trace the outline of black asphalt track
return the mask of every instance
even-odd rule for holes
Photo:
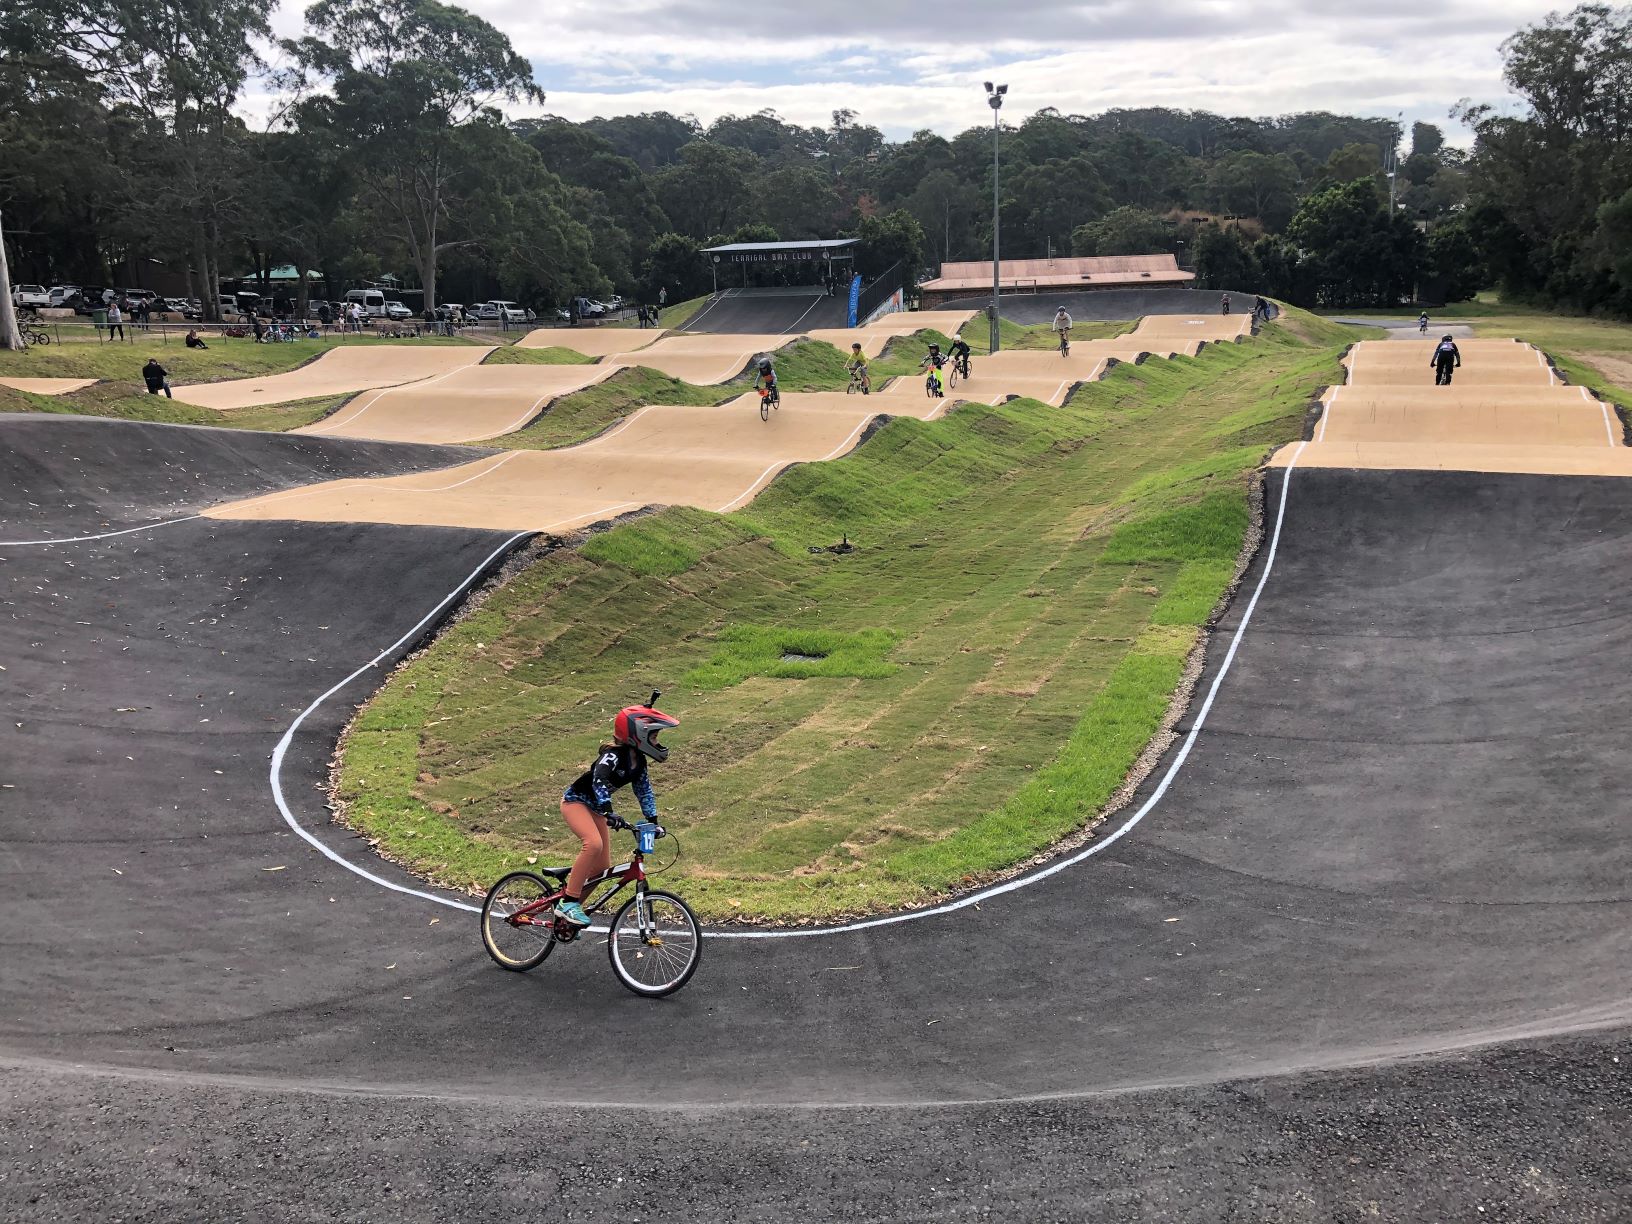
[[[803,291],[790,289],[773,291],[747,290],[724,290],[715,301],[703,307],[677,330],[684,332],[720,334],[786,334],[793,336],[815,329],[844,328],[848,323],[848,299],[842,296],[828,296],[819,290]]]
[[[116,530],[191,514],[212,504],[322,480],[405,473],[467,462],[489,451],[449,446],[421,446],[63,415],[0,414],[0,540],[66,536]]]
[[[1509,1218],[1610,1220],[1625,1200],[1632,841],[1620,782],[1632,571],[1632,485],[1612,480],[1297,470],[1272,571],[1203,731],[1158,807],[1100,855],[974,908],[860,932],[782,940],[711,939],[699,976],[672,1000],[644,1003],[615,985],[600,945],[584,940],[525,977],[496,971],[479,950],[471,915],[379,887],[315,853],[291,832],[269,798],[267,756],[306,704],[409,631],[506,545],[486,532],[196,521],[132,538],[0,552],[0,654],[6,698],[0,752],[0,1062],[4,1060],[0,1205],[25,1218],[76,1218],[73,1193],[124,1187],[123,1218],[204,1218],[209,1170],[235,1169],[246,1219],[297,1203],[309,1218],[447,1218],[565,1194],[590,1219],[644,1200],[668,1218],[716,1218],[727,1205],[798,1208],[802,1218],[942,1219],[1028,1206],[1045,1218],[1368,1219],[1367,1203],[1387,1203],[1394,1219],[1469,1218],[1484,1200],[1524,1205]],[[325,818],[321,786],[335,731],[378,678],[371,673],[315,712],[296,739],[283,778],[295,816],[338,855],[411,887]],[[1215,676],[1269,555],[1265,550],[1220,630],[1202,688]],[[617,1101],[664,1107],[658,1113],[579,1110],[575,1104]]]
[[[1134,320],[1149,315],[1188,314],[1218,314],[1223,294],[1219,291],[1180,289],[1108,289],[1068,293],[1006,294],[999,299],[1002,317],[1018,324],[1028,326],[1050,322],[1062,304],[1077,322]],[[937,310],[973,309],[985,310],[991,302],[990,293],[947,302],[936,306]],[[1256,295],[1231,291],[1233,313],[1249,314],[1253,307]]]

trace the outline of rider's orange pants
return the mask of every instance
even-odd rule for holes
[[[570,897],[581,898],[586,881],[607,871],[611,864],[611,834],[605,820],[584,804],[575,802],[562,802],[561,812],[572,833],[581,839],[582,848],[572,864],[567,883],[566,892]]]

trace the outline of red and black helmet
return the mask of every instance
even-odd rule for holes
[[[659,743],[657,738],[660,732],[679,725],[678,720],[650,706],[629,706],[619,711],[614,720],[614,736],[617,743],[633,746],[645,756],[660,763],[666,760],[669,751],[667,747]]]

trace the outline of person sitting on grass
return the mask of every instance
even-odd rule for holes
[[[162,365],[154,358],[150,357],[142,372],[147,391],[151,395],[157,395],[162,391],[167,397],[174,398],[168,380],[168,373]]]
[[[190,329],[185,338],[184,343],[187,348],[203,350],[209,347],[199,335],[196,329]]]

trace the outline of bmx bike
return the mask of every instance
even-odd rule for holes
[[[643,862],[660,838],[672,836],[662,826],[646,820],[632,825],[613,815],[607,824],[634,833],[635,847],[630,859],[586,883],[582,904],[587,914],[604,915],[625,889],[633,885],[634,893],[617,909],[606,929],[610,965],[617,979],[633,993],[652,999],[680,990],[694,975],[701,959],[701,928],[694,914],[678,895],[649,888]],[[595,927],[583,928],[555,915],[555,906],[564,896],[569,867],[550,867],[508,873],[489,889],[480,912],[482,943],[493,960],[504,969],[523,973],[538,966],[560,945],[570,944]]]
[[[870,383],[865,371],[858,367],[849,370],[849,380],[846,390],[846,394],[853,394],[860,393],[865,395],[870,393]]]
[[[947,374],[946,385],[949,390],[955,388],[960,380],[967,382],[970,375],[968,360],[966,357],[955,357],[947,363]]]
[[[1059,338],[1059,350],[1062,358],[1069,357],[1070,350],[1069,335],[1067,331],[1062,330],[1058,332]]]
[[[774,387],[760,389],[760,404],[759,409],[762,421],[768,421],[772,409],[779,408],[780,397],[778,388]]]
[[[27,322],[19,321],[19,329],[24,345],[47,346],[51,343],[51,336],[43,330]]]

